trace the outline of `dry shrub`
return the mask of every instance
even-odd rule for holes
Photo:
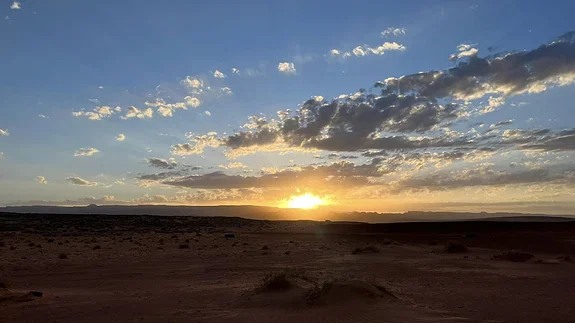
[[[356,255],[357,254],[366,254],[379,253],[380,251],[380,250],[377,246],[371,245],[364,247],[359,247],[355,248],[352,252],[352,254]]]

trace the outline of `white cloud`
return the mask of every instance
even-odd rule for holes
[[[43,185],[48,183],[45,177],[43,176],[37,176],[35,179],[38,184],[43,184]]]
[[[183,99],[185,100],[185,104],[190,107],[195,108],[199,107],[201,105],[201,101],[199,98],[188,96],[187,96]]]
[[[158,98],[154,101],[146,101],[145,104],[146,106],[156,108],[157,113],[164,117],[172,117],[174,112],[178,109],[187,110],[188,106],[195,107],[191,103],[200,105],[199,99],[189,97],[185,97],[190,99],[190,106],[187,102],[166,103],[162,98]]]
[[[153,109],[149,108],[141,110],[137,108],[134,106],[130,106],[126,115],[121,117],[121,119],[128,119],[132,118],[145,119],[149,119],[153,117]]]
[[[121,112],[121,108],[118,106],[114,108],[113,108],[109,106],[100,106],[95,108],[91,111],[76,111],[72,112],[72,115],[76,117],[87,117],[89,120],[98,121],[111,116],[112,115]]]
[[[404,28],[403,28],[390,27],[386,29],[380,34],[384,37],[391,36],[396,36],[405,35],[406,33],[406,29]]]
[[[42,114],[38,114],[38,117],[41,118],[48,118],[46,115]]]
[[[91,147],[89,148],[81,148],[76,151],[75,150],[74,156],[77,157],[87,157],[92,156],[99,152],[99,150],[95,148]]]
[[[215,70],[215,72],[213,74],[214,77],[217,78],[225,78],[226,76],[225,74],[218,70]]]
[[[453,60],[452,61],[463,58],[476,56],[478,53],[478,49],[469,44],[460,44],[457,48],[458,53],[453,54],[449,56],[449,60]]]
[[[8,130],[6,129],[0,129],[0,136],[9,136],[10,134]]]
[[[244,164],[240,162],[231,162],[226,165],[219,165],[220,168],[227,169],[244,169],[248,167]]]
[[[290,62],[280,62],[278,65],[278,71],[285,74],[292,75],[296,74],[296,69],[294,63]]]
[[[209,117],[210,115],[211,117],[211,112],[206,110],[206,111],[203,112],[203,114]]]
[[[240,70],[237,68],[232,68],[231,70],[233,75],[234,74],[238,75],[240,74]]]
[[[190,133],[186,135],[192,143],[177,144],[172,146],[171,151],[172,154],[181,156],[199,154],[203,153],[204,149],[208,147],[219,147],[221,144],[221,140],[217,136],[217,132],[210,132],[204,135],[195,135]]]
[[[115,140],[120,142],[125,141],[126,137],[125,134],[121,133],[119,134],[115,137]]]
[[[199,89],[203,88],[204,84],[204,83],[201,79],[197,77],[188,76],[183,80],[181,82],[186,88],[191,89]]]
[[[0,159],[3,159],[4,155],[4,153],[2,152],[0,152]]]
[[[332,49],[331,51],[330,49],[329,55],[333,57],[337,57],[341,55],[341,52],[337,49]]]
[[[367,56],[372,55],[382,55],[389,51],[403,51],[407,48],[405,46],[399,43],[395,42],[385,42],[381,45],[376,47],[372,47],[365,45],[356,46],[355,48],[350,51],[344,51],[337,49],[333,49],[329,51],[328,55],[331,57],[336,57],[347,58],[352,56],[359,57]]]
[[[79,177],[69,177],[65,180],[74,185],[85,186],[95,186],[99,184],[97,182],[93,182],[83,179]]]
[[[14,10],[18,10],[21,9],[21,3],[17,1],[15,1],[11,4],[10,9]]]
[[[233,93],[231,89],[232,88],[226,87],[222,87],[220,90],[221,94],[226,95],[232,95]]]

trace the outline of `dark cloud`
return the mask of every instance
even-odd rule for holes
[[[455,171],[439,172],[432,174],[420,176],[416,176],[400,181],[394,188],[395,192],[403,191],[434,190],[446,190],[478,186],[499,186],[517,184],[548,183],[552,182],[559,183],[572,183],[574,179],[572,175],[574,169],[572,166],[562,167],[555,167],[528,169],[521,169],[512,172],[508,170],[496,170],[489,166],[484,166]]]
[[[177,167],[178,166],[177,162],[173,160],[169,160],[158,158],[149,158],[148,160],[147,158],[147,163],[151,166],[164,169],[173,169]]]
[[[523,149],[527,149],[549,151],[562,151],[575,150],[575,129],[570,130],[566,130],[539,140],[537,142],[530,144],[526,144],[522,146]]]
[[[315,97],[305,102],[293,113],[279,111],[280,120],[270,120],[260,117],[252,117],[246,129],[226,137],[211,140],[213,146],[222,145],[233,150],[249,148],[259,148],[265,151],[265,146],[280,143],[293,148],[312,148],[333,151],[366,151],[372,149],[389,150],[460,146],[469,144],[465,137],[456,139],[437,135],[438,129],[470,115],[470,111],[464,102],[490,96],[489,101],[503,102],[505,97],[527,93],[539,93],[552,86],[560,86],[575,83],[575,32],[570,32],[552,42],[530,51],[514,52],[481,58],[473,55],[449,70],[423,72],[377,82],[375,87],[382,92],[375,94],[362,90],[354,94],[341,96],[329,102],[320,97]],[[200,143],[183,147],[175,146],[175,154],[185,147],[186,153],[196,153],[206,147]],[[495,128],[510,124],[511,120],[494,124]],[[428,134],[424,139],[417,139],[423,134]]]

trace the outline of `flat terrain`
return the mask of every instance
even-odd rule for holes
[[[575,322],[575,222],[539,222],[535,223],[484,221],[380,224],[369,224],[301,221],[262,221],[220,217],[176,217],[77,215],[34,215],[0,214],[0,322],[355,322]]]

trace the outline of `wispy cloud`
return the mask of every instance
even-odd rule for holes
[[[406,30],[405,28],[389,27],[390,28],[386,28],[381,34],[383,37],[396,36],[404,35],[406,34]]]
[[[0,136],[9,136],[10,134],[10,132],[6,129],[0,129]]]
[[[99,183],[86,180],[79,177],[69,177],[65,180],[74,185],[83,186],[95,186],[99,185]]]
[[[21,8],[21,3],[17,1],[15,1],[10,5],[10,9],[15,10],[20,10]]]
[[[119,134],[115,137],[115,140],[121,142],[125,141],[126,137],[125,134],[121,133]]]
[[[97,121],[107,118],[116,113],[121,112],[121,107],[117,106],[118,107],[113,108],[109,106],[100,106],[95,108],[91,111],[87,111],[81,110],[72,112],[72,115],[76,117],[85,117],[90,120]]]
[[[405,46],[396,42],[384,42],[383,44],[375,47],[372,47],[368,45],[363,45],[357,46],[350,51],[345,51],[338,49],[333,49],[328,52],[329,57],[340,58],[357,57],[361,57],[373,55],[383,55],[389,51],[402,51],[407,50]]]
[[[76,151],[75,150],[74,156],[77,157],[89,157],[95,155],[95,154],[101,152],[97,149],[92,147],[88,148],[81,148]]]
[[[153,116],[153,110],[152,108],[148,108],[140,110],[134,106],[130,106],[125,116],[122,116],[121,119],[129,119],[133,118],[142,119],[151,119]]]

